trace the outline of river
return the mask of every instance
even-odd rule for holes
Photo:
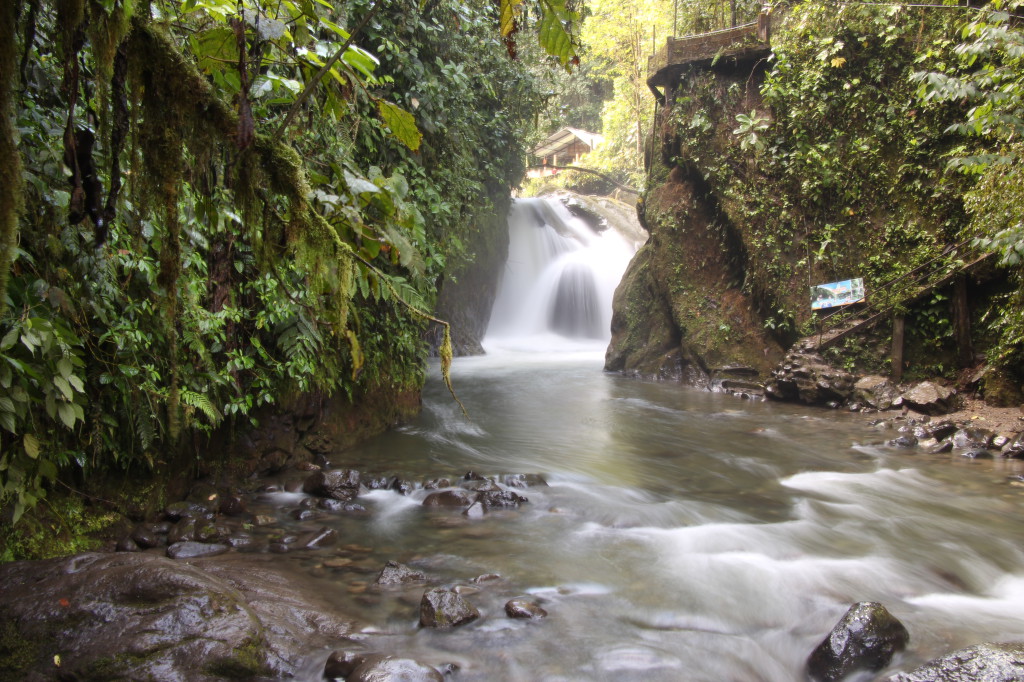
[[[542,473],[550,486],[527,489],[528,505],[472,521],[454,510],[428,511],[421,506],[425,489],[406,497],[387,490],[361,495],[368,516],[329,518],[353,564],[334,568],[327,554],[294,559],[297,579],[321,581],[337,605],[364,622],[362,647],[434,663],[456,662],[460,680],[556,681],[569,680],[800,680],[806,657],[853,602],[879,600],[909,628],[912,644],[895,663],[906,667],[965,645],[1024,637],[1024,492],[1006,481],[1021,465],[1003,460],[958,461],[951,456],[910,455],[880,444],[893,435],[874,431],[863,416],[758,402],[668,385],[634,381],[601,372],[601,352],[529,353],[494,349],[487,357],[456,360],[453,372],[458,393],[471,415],[465,418],[435,374],[427,383],[421,417],[346,454],[332,464],[420,480],[465,474]],[[365,587],[388,559],[425,571],[433,582],[468,585],[478,575],[496,573],[502,578],[466,595],[484,614],[476,623],[443,632],[417,627],[418,603],[424,587],[381,593]],[[503,603],[516,596],[533,597],[550,615],[524,622],[505,617]],[[281,492],[261,498],[268,513],[294,506],[295,497]]]
[[[588,230],[557,202],[519,201],[510,221],[510,253],[483,357],[457,359],[451,373],[468,416],[454,403],[433,366],[423,394],[423,411],[416,420],[331,459],[332,466],[358,469],[366,479],[393,474],[414,482],[465,475],[542,474],[549,485],[521,491],[530,501],[520,508],[468,519],[459,509],[429,510],[421,505],[429,490],[369,492],[358,497],[368,514],[286,522],[299,531],[327,525],[340,533],[339,547],[318,553],[281,556],[297,580],[315,583],[326,599],[361,623],[354,649],[399,655],[437,666],[455,663],[459,680],[524,682],[725,680],[739,682],[801,680],[806,658],[853,602],[880,601],[908,627],[912,641],[891,667],[905,669],[965,645],[1024,638],[1024,489],[1012,484],[1024,464],[1014,460],[970,460],[954,455],[913,454],[883,444],[897,434],[874,429],[864,415],[747,400],[678,386],[632,380],[602,372],[612,292],[637,244],[628,231]],[[483,616],[451,631],[418,627],[418,608],[424,585],[380,591],[371,584],[389,559],[425,572],[431,584],[458,585]],[[300,493],[268,493],[252,509],[285,520],[304,496]],[[547,618],[523,621],[506,617],[503,604],[516,596],[532,599],[548,612]],[[314,680],[322,670],[327,651],[312,657],[306,672]],[[490,573],[501,578],[476,584],[473,579]]]

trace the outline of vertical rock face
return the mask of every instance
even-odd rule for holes
[[[905,648],[910,636],[902,623],[877,602],[860,602],[852,606],[808,659],[807,670],[810,677],[819,682],[835,682],[858,670],[878,671],[888,665],[895,653]]]
[[[612,323],[612,340],[606,356],[605,369],[648,378],[675,380],[698,386],[707,386],[709,372],[717,367],[743,365],[766,375],[773,361],[781,357],[782,349],[765,334],[763,321],[757,316],[752,300],[742,291],[744,256],[742,243],[703,182],[692,172],[678,167],[671,172],[667,183],[650,191],[643,209],[651,238],[637,254],[616,291]]]

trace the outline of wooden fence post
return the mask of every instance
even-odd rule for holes
[[[971,337],[970,320],[967,280],[962,273],[956,277],[954,284],[954,293],[952,302],[954,330],[959,366],[963,368],[972,366],[974,361],[974,354]]]
[[[891,374],[893,381],[898,383],[902,380],[903,372],[903,365],[905,326],[905,318],[903,314],[897,314],[893,316],[892,333]]]

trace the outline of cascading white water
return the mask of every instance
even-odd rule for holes
[[[562,202],[555,198],[517,199],[509,217],[509,256],[499,287],[485,341],[485,347],[520,350],[577,350],[604,347],[610,338],[612,297],[626,267],[638,247],[638,243],[626,237],[613,225],[599,233],[570,212]]]

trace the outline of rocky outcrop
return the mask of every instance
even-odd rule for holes
[[[901,672],[886,678],[884,682],[1018,682],[1024,678],[1024,642],[1015,643],[981,644],[965,648],[933,660],[909,672]]]
[[[855,377],[847,371],[833,367],[820,355],[811,351],[796,350],[789,353],[782,364],[772,371],[772,377],[766,384],[766,395],[777,400],[797,401],[812,405],[825,405],[836,407],[846,403],[854,393]]]
[[[835,682],[858,670],[877,671],[887,666],[896,652],[904,649],[910,637],[902,623],[877,602],[861,602],[852,606],[810,656],[807,663],[807,671],[811,679],[821,682]]]
[[[230,555],[185,563],[150,553],[87,554],[61,559],[0,565],[0,631],[6,633],[0,666],[13,679],[186,679],[201,682],[227,679],[283,678],[294,676],[310,652],[350,633],[348,620],[332,612],[319,595],[310,593],[248,554],[243,564],[232,561]],[[59,652],[59,670],[53,657]]]
[[[742,249],[738,236],[725,218],[699,176],[676,167],[667,183],[650,191],[644,203],[645,222],[651,237],[632,260],[614,296],[611,342],[606,355],[605,369],[648,379],[677,381],[709,389],[711,368],[731,366],[751,367],[764,376],[782,354],[780,346],[765,333],[763,321],[756,315],[755,306],[742,289],[743,274]]]

